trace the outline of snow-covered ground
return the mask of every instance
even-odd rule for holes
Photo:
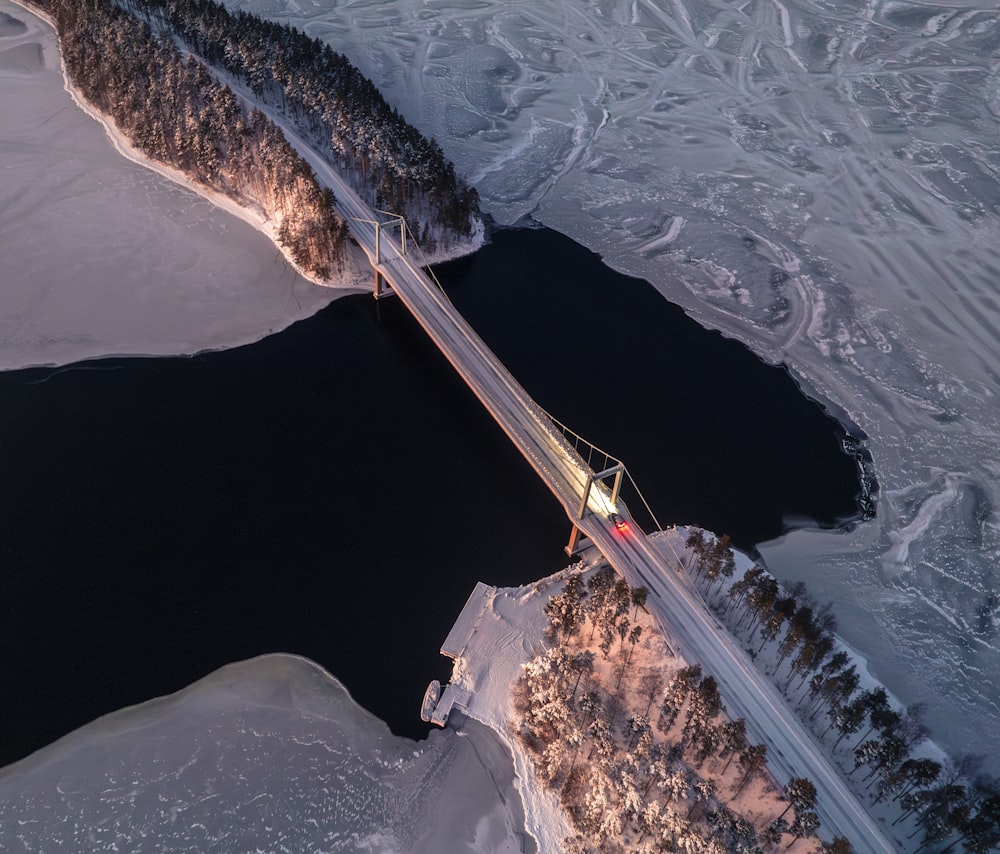
[[[178,693],[105,716],[0,772],[0,849],[6,852],[91,851],[163,852],[250,851],[333,852],[511,852],[536,850],[524,834],[524,814],[515,787],[510,756],[490,730],[472,721],[463,721],[418,743],[392,735],[385,724],[354,703],[345,689],[319,666],[299,657],[271,655],[225,667]]]
[[[102,126],[78,108],[64,87],[54,33],[35,16],[5,0],[0,0],[0,247],[0,369],[69,362],[91,357],[119,354],[181,354],[248,343],[310,315],[336,297],[366,285],[367,270],[351,269],[344,288],[317,287],[294,272],[266,236],[266,225],[248,215],[242,217],[121,156]]]
[[[786,362],[807,391],[867,432],[881,489],[877,520],[844,535],[799,531],[762,549],[775,575],[808,579],[812,592],[835,601],[842,634],[899,698],[927,703],[926,718],[941,742],[957,752],[976,751],[1000,735],[1000,648],[997,592],[1000,413],[1000,219],[1000,20],[987,0],[952,0],[948,3],[679,0],[502,0],[231,0],[232,5],[290,22],[341,50],[478,185],[486,210],[505,223],[529,214],[601,253],[611,266],[646,278],[703,323],[742,340],[767,360]]]
[[[518,730],[512,699],[513,688],[521,677],[523,667],[552,645],[543,639],[548,621],[543,609],[551,596],[559,594],[570,575],[591,572],[606,562],[594,547],[584,549],[581,562],[549,577],[521,587],[500,589],[479,585],[448,637],[449,653],[455,657],[450,683],[468,694],[467,714],[494,730],[513,754],[528,830],[535,838],[541,851],[558,851],[571,826],[555,790],[536,780],[535,761],[525,744],[513,734]],[[714,778],[727,805],[756,824],[759,831],[783,810],[779,788],[793,776],[804,775],[817,783],[819,811],[828,823],[826,810],[836,795],[824,787],[817,767],[787,766],[793,750],[783,754],[777,746],[785,743],[789,727],[779,715],[747,721],[752,741],[763,741],[768,747],[770,775],[744,792],[734,791],[733,779],[742,776],[734,767],[725,783],[727,762],[708,763],[698,772]],[[691,662],[683,657],[673,626],[663,628],[654,603],[655,591],[650,591],[649,608],[636,609],[633,616],[645,629],[628,669],[632,675],[651,669],[666,675]],[[878,846],[865,845],[860,836],[838,829],[851,838],[857,851],[909,850],[915,847],[904,839],[913,828],[905,825],[894,832],[889,825],[899,812],[890,804],[872,810],[880,831],[889,833]],[[684,543],[686,531],[673,529],[655,538],[658,549],[689,566],[695,559]],[[633,710],[642,706],[638,684],[629,676],[620,695]],[[778,660],[775,643],[756,657],[757,667],[772,669]],[[595,665],[608,691],[613,678],[613,665],[598,655]],[[812,850],[812,842],[784,842],[780,850]],[[736,553],[737,577],[753,563],[745,554]],[[711,658],[699,661],[709,673],[718,673]],[[836,832],[828,825],[819,834],[828,840]],[[867,795],[860,786],[853,786],[861,804]],[[736,710],[729,708],[726,713],[734,719]],[[578,649],[588,646],[577,638]],[[655,699],[657,708],[663,697]],[[875,685],[867,681],[865,689]]]

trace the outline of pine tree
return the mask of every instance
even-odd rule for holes
[[[766,770],[766,757],[767,753],[766,746],[762,744],[751,744],[738,756],[738,763],[744,773],[735,791],[736,796],[742,793],[752,780],[764,774]]]
[[[789,833],[793,834],[793,839],[786,847],[790,847],[797,840],[804,837],[813,837],[820,825],[819,819],[815,812],[807,811],[797,812],[794,820],[789,827]]]
[[[787,806],[777,818],[783,818],[788,811],[793,808],[798,812],[812,810],[816,807],[817,792],[814,784],[808,778],[792,777],[784,787],[784,795],[789,802]]]
[[[723,724],[720,745],[720,755],[727,760],[721,773],[725,774],[732,760],[736,755],[744,750],[747,745],[745,723],[745,719],[741,717],[735,720],[729,721]]]
[[[669,681],[661,705],[660,715],[657,722],[658,729],[665,733],[672,727],[691,691],[701,678],[701,665],[690,665],[676,672]]]
[[[567,580],[563,590],[557,595],[550,597],[544,608],[544,612],[548,618],[549,629],[553,635],[558,635],[564,643],[571,637],[579,633],[584,619],[583,600],[586,593],[582,578],[578,575],[571,575]]]

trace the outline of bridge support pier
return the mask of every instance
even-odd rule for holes
[[[585,536],[578,526],[573,525],[571,531],[570,538],[568,543],[564,550],[567,555],[572,558],[579,551],[580,545]]]
[[[373,293],[375,300],[380,300],[394,295],[393,289],[376,267],[375,272],[375,281]]]

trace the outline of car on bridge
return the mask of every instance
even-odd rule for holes
[[[629,526],[627,521],[621,518],[617,512],[611,512],[608,517],[609,521],[614,524],[617,530],[622,531],[627,530]]]

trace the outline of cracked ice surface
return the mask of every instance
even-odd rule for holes
[[[703,323],[742,340],[766,359],[786,362],[809,392],[867,432],[881,489],[877,519],[840,536],[800,531],[762,549],[776,574],[807,578],[817,596],[835,600],[843,637],[867,657],[873,670],[902,700],[928,702],[926,718],[944,746],[973,751],[1000,734],[997,578],[1000,406],[1000,181],[1000,20],[987,0],[915,3],[814,0],[664,0],[377,0],[231,0],[233,5],[287,21],[343,51],[476,182],[487,210],[504,223],[529,214],[601,253],[611,266],[648,279]]]
[[[385,724],[355,704],[343,687],[314,663],[294,656],[271,655],[225,667],[178,693],[105,716],[0,772],[0,848],[5,851],[246,851],[493,852],[534,851],[533,842],[524,836],[522,803],[513,788],[513,761],[488,728],[468,719],[419,743],[392,735]]]

